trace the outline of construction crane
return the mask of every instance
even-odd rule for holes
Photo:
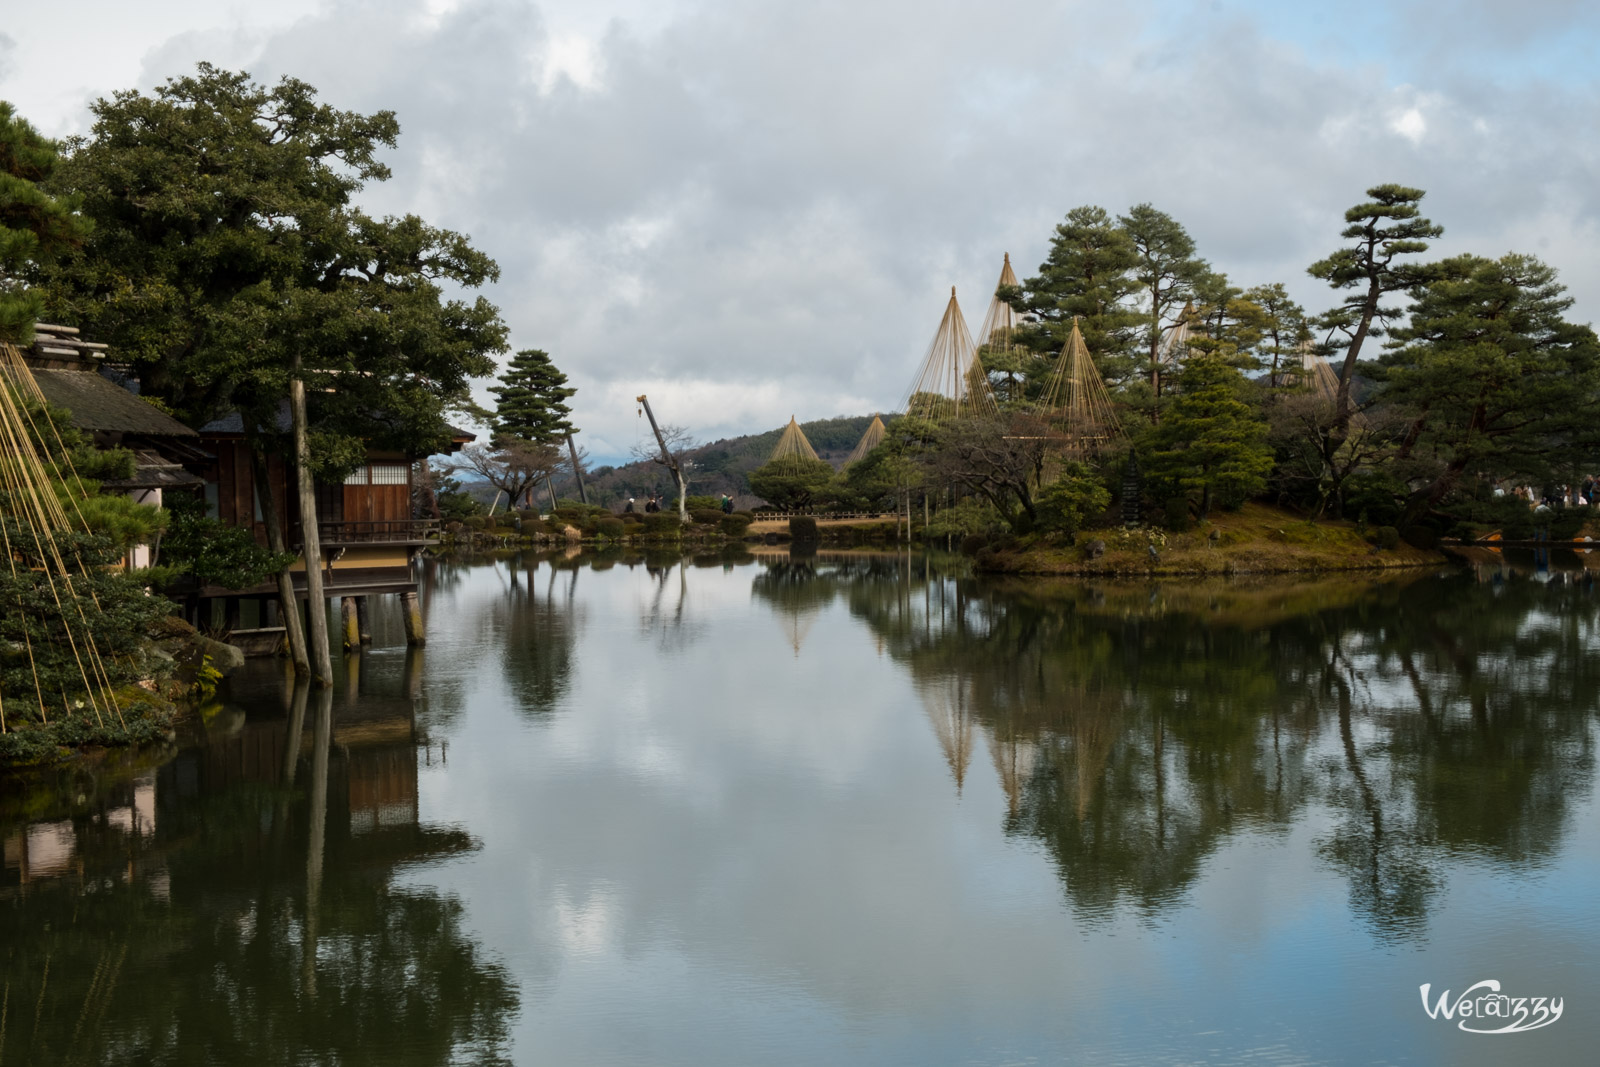
[[[645,395],[640,394],[636,399],[648,418],[661,452],[661,461],[674,476],[678,492],[678,510],[681,523],[688,524],[687,505],[687,492],[686,481],[679,462],[672,454]]]

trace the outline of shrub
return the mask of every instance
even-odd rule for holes
[[[615,516],[626,523],[634,524],[643,522],[643,514],[636,512],[624,512]]]
[[[720,509],[712,508],[694,508],[690,513],[690,517],[695,524],[702,525],[718,525],[724,517]]]
[[[642,516],[642,523],[646,534],[661,536],[667,535],[678,536],[681,532],[682,526],[676,513],[663,511]]]
[[[1392,526],[1385,525],[1378,528],[1376,532],[1375,543],[1380,549],[1391,550],[1397,547],[1400,541],[1400,536],[1398,530]]]
[[[598,536],[612,540],[620,539],[625,535],[628,524],[616,517],[599,519],[595,526],[595,531]]]
[[[751,521],[749,518],[740,516],[736,514],[722,516],[719,525],[721,532],[729,537],[742,537],[747,531]]]
[[[819,540],[818,528],[816,518],[809,516],[800,516],[789,519],[789,535],[794,542],[814,543]]]
[[[577,526],[583,524],[589,517],[588,509],[581,507],[564,507],[557,508],[551,513],[553,517],[563,522]]]
[[[1057,531],[1071,535],[1080,530],[1089,518],[1104,511],[1111,501],[1110,492],[1096,480],[1091,469],[1085,464],[1075,462],[1066,464],[1061,476],[1040,493],[1037,508],[1039,525],[1042,529]]]
[[[1164,503],[1164,524],[1166,528],[1174,532],[1183,532],[1192,528],[1193,522],[1190,513],[1190,506],[1186,497],[1181,495],[1169,498]]]
[[[692,495],[687,496],[686,507],[690,512],[697,510],[720,510],[720,498],[709,495]],[[672,511],[677,509],[676,497],[671,504]]]
[[[1595,509],[1590,506],[1557,509],[1549,524],[1549,537],[1554,540],[1572,540],[1595,516]]]

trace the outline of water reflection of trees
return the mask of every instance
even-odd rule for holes
[[[1175,585],[1158,587],[997,585],[937,576],[902,558],[897,582],[886,588],[894,562],[830,565],[808,584],[799,570],[756,582],[781,610],[842,596],[892,656],[908,665],[958,784],[966,773],[971,728],[981,733],[1008,801],[1006,831],[1042,840],[1058,861],[1069,901],[1085,916],[1103,916],[1124,902],[1153,915],[1185,893],[1208,855],[1238,829],[1284,831],[1314,808],[1334,815],[1317,853],[1348,881],[1353,906],[1383,938],[1419,935],[1440,886],[1442,860],[1469,851],[1517,866],[1537,863],[1560,847],[1571,795],[1585,795],[1593,770],[1590,695],[1600,687],[1600,597],[1587,582],[1476,584],[1468,577],[1364,584],[1345,580],[1307,587]]]
[[[499,648],[500,665],[519,714],[536,719],[549,715],[565,698],[571,687],[576,643],[586,617],[576,594],[582,568],[577,559],[554,553],[541,559],[528,554],[511,557],[496,569],[505,579],[505,595],[492,600],[489,610],[478,616],[486,641],[493,636]]]
[[[186,751],[153,773],[148,796],[131,806],[150,809],[126,831],[107,832],[104,818],[80,808],[47,824],[73,851],[67,863],[6,872],[0,912],[0,985],[12,1010],[0,1038],[5,1063],[502,1063],[518,998],[508,973],[465,934],[460,902],[434,889],[396,883],[396,870],[458,854],[475,846],[466,832],[423,823],[417,807],[417,739],[409,694],[378,694],[336,709],[333,694],[300,692],[279,716],[261,708],[199,749]],[[25,843],[36,837],[37,824],[16,831]]]

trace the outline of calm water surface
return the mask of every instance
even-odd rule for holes
[[[983,582],[918,557],[524,557],[433,565],[426,594],[429,647],[406,652],[398,616],[374,610],[374,647],[344,669],[331,696],[296,694],[272,662],[236,673],[196,745],[0,784],[0,1063],[518,1064],[1589,1063],[1600,1040],[1600,837],[1594,763],[1600,672],[1600,587],[1577,560],[1380,580],[1344,576],[1308,584]],[[1488,978],[1513,997],[1561,997],[1560,1020],[1532,1033],[1480,1037],[1424,1012],[1418,986],[1459,992]]]

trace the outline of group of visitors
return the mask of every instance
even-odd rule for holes
[[[1530,485],[1498,486],[1493,493],[1497,497],[1510,496],[1525,501],[1530,508],[1580,507],[1600,503],[1600,480],[1588,475],[1579,486],[1561,485],[1548,487],[1542,492]]]
[[[662,496],[653,493],[647,500],[643,508],[644,513],[659,513],[662,509]],[[735,509],[732,497],[724,492],[721,497],[719,508],[725,514],[732,514]],[[637,510],[635,498],[629,497],[623,509],[624,513],[633,513]]]

